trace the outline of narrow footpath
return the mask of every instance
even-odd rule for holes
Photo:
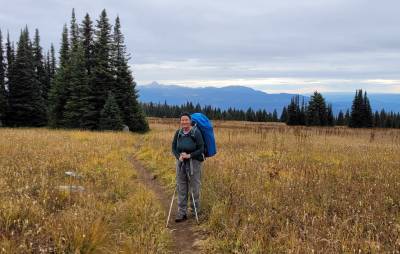
[[[189,215],[188,220],[179,223],[175,223],[174,219],[175,219],[177,209],[177,205],[176,194],[174,204],[172,209],[171,216],[169,223],[168,229],[169,229],[173,239],[172,253],[201,253],[200,249],[199,244],[205,237],[204,235],[197,227],[196,219]],[[132,164],[136,171],[138,176],[138,180],[154,192],[157,198],[162,205],[165,211],[165,223],[168,214],[170,202],[172,197],[167,194],[168,193],[162,185],[155,178],[152,174],[139,160],[132,156],[130,159]]]

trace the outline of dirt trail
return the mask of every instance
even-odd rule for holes
[[[175,223],[174,219],[175,219],[177,209],[177,205],[176,194],[174,204],[172,210],[168,228],[172,234],[173,240],[173,246],[172,253],[201,253],[199,246],[200,241],[205,239],[204,233],[198,228],[195,218],[189,215],[188,220],[179,223]],[[157,181],[153,175],[139,160],[132,156],[130,159],[136,171],[138,176],[138,180],[144,184],[153,191],[165,210],[165,214],[168,215],[169,207],[172,196],[168,195],[164,187]],[[165,221],[166,223],[166,216]]]

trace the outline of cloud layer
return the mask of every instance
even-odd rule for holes
[[[128,48],[132,56],[131,63],[138,83],[146,83],[155,80],[165,83],[171,83],[195,86],[211,85],[220,86],[232,84],[246,85],[269,92],[309,92],[317,89],[321,91],[352,91],[357,88],[364,88],[371,92],[400,92],[400,16],[397,12],[400,8],[400,2],[393,0],[372,1],[362,0],[284,0],[280,1],[260,0],[245,1],[241,0],[205,0],[201,1],[181,0],[112,1],[100,0],[95,2],[86,0],[44,0],[40,1],[16,0],[9,5],[1,4],[0,19],[0,27],[4,33],[8,28],[13,39],[18,38],[19,30],[27,24],[31,30],[38,27],[42,36],[43,45],[47,48],[51,40],[58,47],[63,23],[69,23],[71,9],[75,8],[79,21],[87,11],[96,20],[102,8],[107,8],[111,21],[119,14]]]

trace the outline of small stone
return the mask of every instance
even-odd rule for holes
[[[81,178],[82,176],[76,172],[72,171],[67,171],[66,170],[65,175],[68,176],[76,178]]]
[[[129,132],[129,127],[127,125],[123,125],[123,132]]]
[[[73,192],[81,192],[85,191],[85,188],[83,186],[67,185],[60,185],[62,186],[58,186],[58,189],[62,191]]]

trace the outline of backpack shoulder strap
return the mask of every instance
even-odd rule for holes
[[[183,133],[182,128],[180,128],[177,130],[177,134],[178,140],[180,137],[181,135],[182,137]]]
[[[194,127],[193,125],[189,133],[194,142],[196,142],[195,133],[198,129],[198,128],[195,123]],[[177,139],[178,139],[182,136],[184,135],[183,132],[182,128],[180,128],[177,130],[178,134]]]
[[[198,128],[196,124],[192,127],[192,128],[190,132],[190,134],[194,142],[196,142],[196,137],[195,134],[197,130],[198,132]]]
[[[193,137],[195,136],[195,133],[197,129],[198,129],[196,124],[193,126],[192,127],[190,132]]]

